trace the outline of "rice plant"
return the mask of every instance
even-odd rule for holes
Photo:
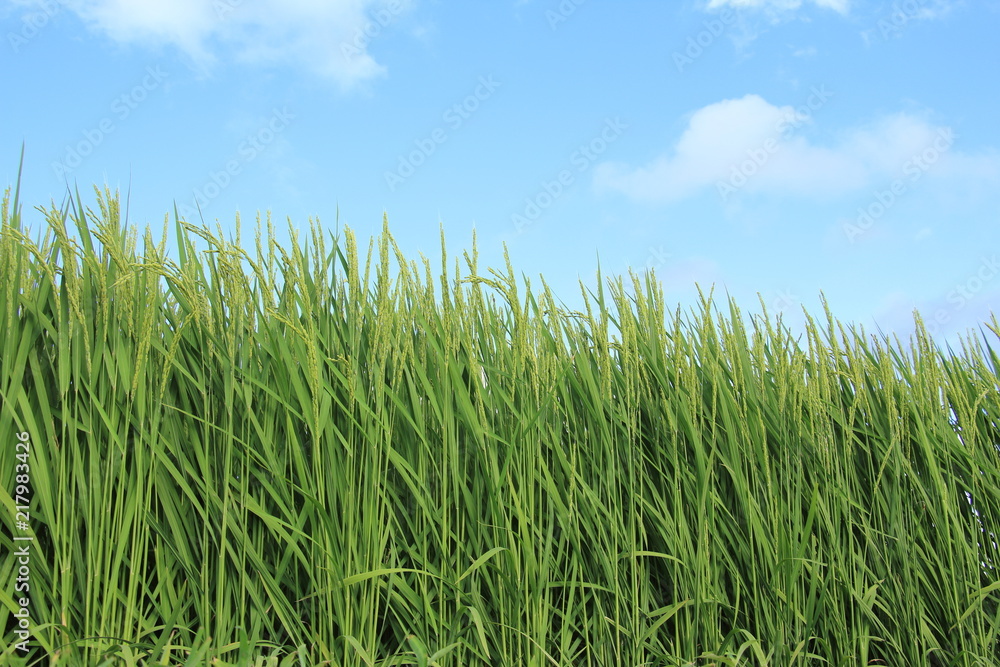
[[[957,350],[939,350],[916,317],[917,334],[906,344],[839,323],[827,308],[799,339],[776,317],[744,315],[733,301],[719,307],[710,293],[690,312],[669,308],[654,275],[600,278],[593,291],[581,286],[584,311],[570,311],[543,282],[536,289],[511,266],[481,271],[475,247],[453,260],[443,251],[441,267],[403,257],[387,228],[364,249],[349,228],[328,235],[314,222],[307,238],[279,247],[270,217],[256,222],[252,252],[244,250],[238,217],[235,238],[167,216],[160,239],[124,224],[117,193],[95,188],[95,208],[76,194],[62,207],[37,208],[45,237],[32,238],[14,188],[3,200],[0,236],[0,431],[6,443],[22,431],[32,440],[31,652],[16,649],[15,547],[10,530],[2,535],[0,611],[5,627],[0,663],[13,665],[660,666],[705,665],[995,665],[1000,663],[1000,589],[996,535],[1000,521],[1000,393],[995,318]],[[14,459],[8,446],[0,470],[0,498],[14,517]],[[165,251],[170,231],[176,235],[176,259]]]

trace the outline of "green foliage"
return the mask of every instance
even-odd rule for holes
[[[535,291],[512,270],[479,272],[475,250],[435,276],[429,264],[406,261],[386,229],[361,262],[353,233],[328,238],[314,225],[308,242],[280,248],[258,218],[253,256],[234,240],[176,219],[177,262],[166,254],[167,225],[160,241],[122,225],[117,194],[96,190],[98,211],[86,210],[78,194],[63,210],[44,209],[46,237],[36,242],[24,231],[17,197],[4,197],[0,235],[0,433],[6,441],[26,430],[32,439],[32,519],[37,541],[31,596],[39,665],[452,666],[483,665],[994,665],[1000,663],[1000,590],[996,533],[1000,517],[1000,402],[997,352],[983,339],[970,337],[959,353],[941,353],[921,327],[908,346],[842,326],[829,314],[797,341],[779,321],[716,308],[709,294],[692,314],[667,311],[659,284],[650,275],[605,281],[585,296],[586,312],[568,312],[545,286]],[[0,664],[28,664],[13,648],[13,541],[2,535],[0,615],[6,629]],[[13,517],[13,458],[3,455],[0,498]]]

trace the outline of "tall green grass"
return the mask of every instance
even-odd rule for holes
[[[825,315],[798,340],[773,317],[746,317],[732,302],[719,309],[708,294],[693,312],[668,311],[660,285],[649,275],[603,280],[584,294],[585,312],[568,312],[544,283],[534,289],[512,269],[481,271],[475,251],[436,267],[403,258],[387,230],[362,252],[349,229],[334,238],[313,225],[309,238],[279,248],[270,219],[257,224],[252,254],[236,239],[175,219],[176,261],[167,256],[165,240],[123,225],[117,194],[96,189],[96,211],[76,196],[62,209],[39,209],[46,236],[32,240],[16,198],[4,197],[0,235],[0,435],[8,443],[19,430],[31,434],[36,555],[31,566],[37,664],[70,665],[647,665],[995,665],[1000,663],[1000,594],[996,533],[1000,520],[1000,403],[996,319],[952,354],[939,351],[920,324],[910,344],[876,338]],[[0,664],[28,664],[12,646],[13,541],[2,534],[0,611],[6,630]],[[0,497],[13,517],[13,447],[3,457]]]

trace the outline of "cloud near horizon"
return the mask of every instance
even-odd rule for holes
[[[78,16],[89,28],[121,44],[173,46],[190,58],[196,67],[208,72],[221,61],[229,60],[259,64],[300,66],[332,80],[344,90],[385,73],[385,67],[375,62],[366,47],[412,6],[414,0],[399,0],[389,3],[379,0],[262,0],[254,3],[243,0],[173,0],[168,3],[156,3],[143,0],[60,0],[63,5]],[[11,4],[22,7],[41,4],[14,0]]]
[[[642,167],[613,162],[597,165],[593,184],[598,191],[621,193],[633,199],[656,202],[679,201],[711,188],[725,199],[743,192],[827,198],[841,196],[921,171],[917,179],[927,172],[995,181],[1000,177],[1000,160],[996,155],[978,156],[963,155],[952,147],[955,136],[950,128],[933,125],[920,117],[903,113],[884,116],[869,124],[840,133],[838,140],[831,146],[813,144],[799,133],[821,110],[823,99],[833,95],[820,88],[809,99],[812,107],[776,106],[753,94],[708,105],[691,114],[688,125],[672,148]],[[920,162],[925,153],[932,161]]]

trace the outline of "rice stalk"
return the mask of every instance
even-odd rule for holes
[[[507,255],[503,270],[481,270],[475,245],[450,267],[443,236],[440,273],[401,254],[386,219],[363,259],[351,229],[327,237],[318,222],[281,248],[270,218],[257,220],[252,253],[242,248],[239,221],[234,240],[174,217],[178,260],[166,257],[166,241],[124,226],[116,193],[96,190],[96,212],[76,194],[63,208],[39,209],[45,237],[31,240],[16,189],[2,199],[0,235],[0,433],[31,436],[32,521],[38,550],[32,561],[31,600],[37,650],[26,659],[15,650],[9,587],[0,598],[5,625],[4,664],[109,664],[452,665],[992,665],[1000,661],[1000,591],[996,534],[1000,511],[1000,390],[996,317],[954,351],[939,349],[916,316],[916,334],[905,343],[837,322],[828,306],[799,339],[777,317],[744,315],[731,299],[721,307],[709,291],[689,313],[666,305],[662,287],[651,274],[599,279],[593,292],[582,288],[583,311],[569,311],[545,285],[518,278]],[[11,582],[17,567],[11,538],[4,534],[0,575]],[[3,465],[1,499],[12,509],[13,465]]]

